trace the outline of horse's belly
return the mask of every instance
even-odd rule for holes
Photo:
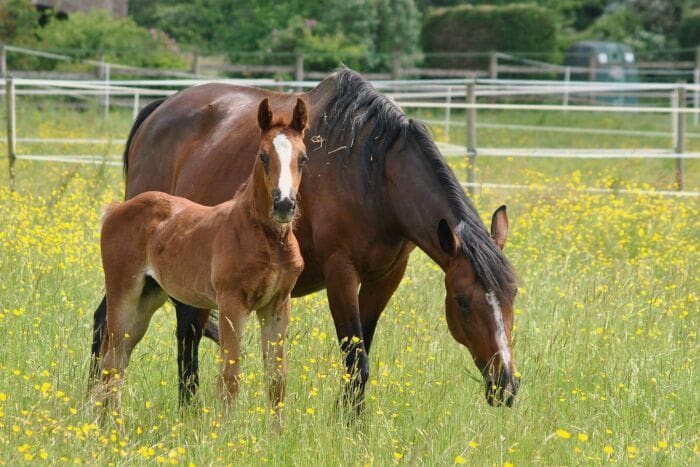
[[[217,306],[213,290],[208,290],[205,284],[199,284],[195,281],[191,281],[186,279],[173,277],[173,273],[168,273],[158,274],[154,269],[147,269],[146,274],[152,277],[169,296],[180,302],[194,307],[206,309],[215,309]]]

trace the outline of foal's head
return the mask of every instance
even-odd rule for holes
[[[276,222],[283,224],[289,223],[293,220],[296,209],[296,198],[302,174],[302,169],[308,159],[303,139],[308,120],[307,107],[302,99],[298,98],[294,108],[291,122],[287,125],[273,124],[273,115],[267,97],[259,104],[258,115],[258,123],[262,133],[262,141],[259,152],[257,164],[261,165],[263,171],[266,188],[272,201],[272,215]]]

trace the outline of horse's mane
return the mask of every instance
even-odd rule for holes
[[[358,148],[367,180],[366,189],[371,192],[379,190],[386,154],[395,143],[406,144],[409,136],[414,139],[443,188],[451,210],[459,222],[454,231],[461,242],[462,250],[472,264],[481,283],[487,290],[495,292],[499,297],[512,300],[516,286],[516,277],[512,266],[490,237],[475,207],[466,196],[462,187],[438,150],[426,125],[421,122],[408,118],[399,107],[379,92],[359,74],[349,69],[342,69],[330,77],[335,81],[336,91],[323,110],[321,123],[329,148],[344,148],[345,157],[350,157],[361,130],[365,139],[363,147]]]

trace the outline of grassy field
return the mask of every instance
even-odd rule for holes
[[[366,415],[361,422],[348,425],[335,405],[342,390],[343,370],[324,293],[295,300],[288,344],[290,373],[284,432],[272,434],[255,319],[250,320],[245,338],[244,387],[231,415],[224,417],[216,393],[217,348],[208,341],[203,345],[201,398],[185,413],[177,410],[174,317],[170,306],[157,313],[146,337],[133,356],[125,386],[121,427],[103,428],[94,424],[95,410],[85,398],[92,313],[103,293],[98,243],[99,218],[105,204],[120,197],[123,189],[120,168],[18,161],[18,192],[10,193],[5,176],[0,184],[0,413],[0,463],[111,463],[359,465],[424,464],[510,465],[635,464],[685,465],[698,463],[700,455],[697,330],[700,316],[700,204],[696,198],[585,193],[581,186],[606,186],[612,173],[624,178],[624,186],[666,187],[665,165],[581,167],[582,161],[539,161],[536,165],[485,157],[481,173],[515,183],[554,184],[568,188],[552,191],[483,191],[474,199],[485,219],[499,204],[508,204],[512,228],[506,250],[521,277],[521,291],[517,300],[514,353],[524,384],[513,409],[493,409],[484,402],[482,387],[467,350],[451,339],[444,318],[442,272],[420,252],[414,254],[405,278],[380,321],[371,358],[372,371]],[[47,109],[26,109],[18,115],[21,136],[123,138],[129,127],[130,114],[115,112],[107,125],[101,120],[99,110],[72,113]],[[45,146],[31,152],[119,152],[119,148]],[[689,181],[700,187],[698,166],[691,166]],[[502,147],[519,143],[503,141],[493,135]]]

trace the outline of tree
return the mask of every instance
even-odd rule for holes
[[[39,15],[34,6],[27,0],[0,0],[0,41],[16,45],[32,43],[36,40],[35,31],[38,25]]]
[[[294,17],[282,31],[273,30],[270,36],[260,43],[263,48],[272,51],[287,51],[298,50],[306,53],[306,63],[325,69],[338,66],[341,62],[352,67],[367,71],[391,68],[393,54],[400,54],[404,59],[404,64],[411,64],[420,57],[419,41],[420,33],[420,14],[413,0],[326,0],[321,8],[306,13],[311,14],[318,13],[316,17]]]
[[[107,61],[146,67],[181,68],[186,64],[180,57],[174,41],[161,31],[139,27],[131,18],[113,19],[100,9],[87,13],[74,13],[65,20],[54,19],[45,27],[38,32],[42,42],[54,50],[67,53],[78,58],[97,58],[100,51],[104,51]]]
[[[419,52],[420,14],[413,0],[322,0],[315,2],[292,0],[281,2],[277,0],[162,0],[150,3],[143,0],[136,0],[131,9],[142,24],[161,29],[177,39],[179,43],[211,53],[224,52],[234,61],[239,61],[243,52],[247,60],[265,60],[273,56],[275,61],[281,60],[279,53],[292,55],[296,50],[307,53],[306,64],[326,69],[337,66],[341,60],[350,65],[370,69],[387,66],[394,51],[417,57]]]
[[[378,0],[378,15],[380,19],[376,37],[379,52],[383,59],[385,66],[388,66],[394,54],[401,54],[404,64],[410,65],[419,59],[420,48],[421,16],[413,0]]]

